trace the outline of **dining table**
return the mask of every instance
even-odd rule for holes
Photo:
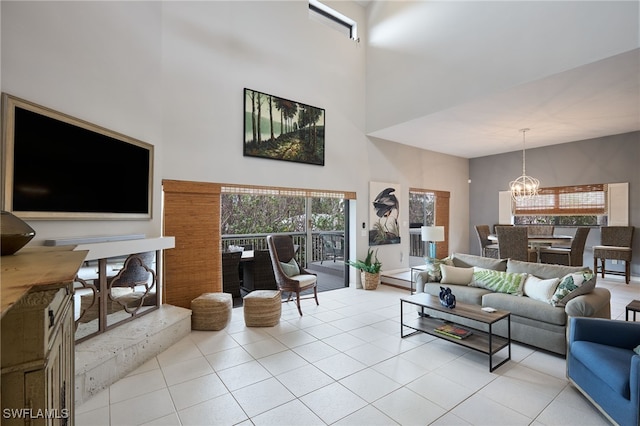
[[[528,243],[530,247],[536,250],[536,255],[539,263],[540,259],[540,250],[542,247],[546,247],[550,246],[554,244],[563,243],[568,243],[570,244],[573,238],[571,235],[555,235],[541,235],[538,234],[534,235],[528,235]],[[489,234],[488,239],[494,243],[500,243],[496,234]]]

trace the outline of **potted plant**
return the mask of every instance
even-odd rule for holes
[[[376,249],[375,255],[372,249],[369,249],[365,260],[347,261],[349,265],[361,270],[361,281],[364,289],[367,290],[376,289],[380,281],[380,275],[381,263],[378,259]]]

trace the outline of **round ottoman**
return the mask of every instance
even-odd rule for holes
[[[230,321],[232,306],[232,295],[228,293],[205,293],[191,301],[192,318],[192,330],[211,330],[215,331],[220,330],[226,327]]]
[[[279,290],[257,290],[252,292],[243,298],[245,324],[249,327],[266,327],[278,325],[280,319],[282,306],[281,293]]]

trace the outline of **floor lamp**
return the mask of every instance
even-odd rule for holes
[[[421,226],[421,240],[425,242],[429,242],[429,259],[436,259],[436,242],[444,241],[444,226]]]

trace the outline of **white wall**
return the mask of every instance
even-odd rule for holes
[[[153,221],[65,222],[30,221],[37,233],[34,245],[50,237],[141,233],[156,237],[161,234],[160,180],[171,179],[357,191],[356,223],[368,222],[369,180],[401,183],[405,205],[401,222],[407,222],[408,186],[451,191],[451,249],[465,251],[468,247],[468,160],[437,154],[379,140],[369,140],[364,133],[367,100],[365,94],[366,48],[309,18],[306,1],[216,1],[204,2],[2,2],[2,90],[156,145]],[[324,167],[246,157],[242,155],[243,125],[243,91],[246,87],[326,109],[326,155]],[[402,226],[402,245],[380,247],[383,270],[408,266],[408,227]],[[358,21],[360,34],[366,34],[365,12],[358,4],[340,1],[329,4]],[[357,233],[356,250],[359,257],[367,252],[367,238]],[[81,167],[71,172],[80,178],[89,171]]]
[[[367,77],[367,133],[372,132],[459,105],[533,81],[638,48],[638,4],[632,1],[597,1],[372,1],[368,16],[369,21]]]

